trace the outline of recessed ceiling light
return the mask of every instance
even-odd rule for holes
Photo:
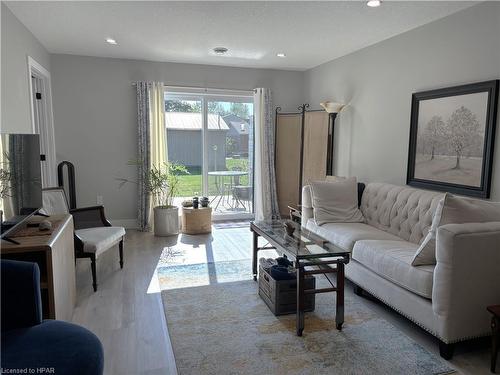
[[[213,50],[214,53],[218,55],[223,55],[227,53],[228,52],[228,48],[224,47],[215,47]]]
[[[276,56],[282,58],[286,57],[286,54],[281,52],[279,53],[277,53]]]
[[[106,38],[105,41],[109,44],[113,45],[117,45],[118,44],[116,40],[112,38]]]
[[[377,7],[381,5],[382,1],[380,0],[370,0],[367,2],[367,6],[372,7]]]

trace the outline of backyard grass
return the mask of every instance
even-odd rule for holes
[[[201,167],[188,167],[189,174],[179,176],[180,181],[179,184],[179,191],[176,196],[183,197],[187,197],[202,196],[202,182]],[[226,158],[226,170],[237,170],[248,171],[248,159],[240,159]],[[209,195],[217,195],[217,190],[215,184],[215,179],[213,176],[209,176]],[[248,185],[248,176],[242,176],[240,179],[240,185]]]

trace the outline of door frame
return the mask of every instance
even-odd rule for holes
[[[201,102],[201,107],[202,127],[201,131],[202,147],[202,194],[208,196],[209,185],[208,176],[208,168],[209,150],[207,146],[208,140],[208,102],[217,101],[224,101],[225,98],[229,102],[253,103],[253,91],[239,90],[213,89],[190,88],[171,86],[166,86],[165,91],[166,95],[172,98],[183,100],[196,100]],[[254,202],[252,202],[252,212],[248,213],[244,212],[240,213],[213,213],[212,221],[237,220],[248,220],[254,218]],[[255,188],[252,181],[252,188]],[[252,197],[256,196],[253,192]],[[252,166],[254,169],[254,162]]]
[[[204,160],[203,164],[207,167],[204,168],[203,181],[206,181],[206,191],[208,194],[208,187],[209,183],[208,178],[208,160],[209,158],[208,153],[209,151],[207,145],[208,133],[208,102],[222,102],[222,101],[238,103],[252,103],[253,105],[253,97],[249,95],[244,95],[241,93],[227,92],[225,93],[209,93],[202,95],[204,103],[204,109],[206,117],[204,115],[203,128],[203,133],[207,134],[203,138],[204,156]],[[254,211],[255,207],[254,202],[252,198],[252,212],[231,213],[213,213],[213,222],[231,220],[249,220],[254,219],[255,215]],[[252,180],[252,197],[255,196],[255,187]],[[254,162],[251,168],[255,168]],[[249,101],[250,97],[252,100]]]
[[[40,134],[41,152],[45,154],[45,161],[42,165],[42,185],[45,187],[52,187],[57,186],[56,171],[56,153],[54,127],[52,103],[51,78],[50,72],[30,56],[27,56],[29,90],[32,130],[33,134]],[[37,129],[35,118],[35,98],[33,89],[32,77],[39,79],[41,83],[40,91],[42,95],[41,103],[42,109],[42,114],[41,118],[40,129]]]

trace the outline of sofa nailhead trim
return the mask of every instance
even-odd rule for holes
[[[464,338],[448,341],[447,341],[438,334],[424,326],[393,305],[383,298],[379,296],[368,288],[363,286],[362,288],[369,293],[397,312],[403,316],[417,325],[424,330],[428,332],[442,341],[446,344],[451,344],[482,337],[489,336],[492,334],[489,331],[478,335],[464,337]]]

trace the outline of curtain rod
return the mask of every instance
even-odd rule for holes
[[[190,86],[176,85],[164,85],[164,87],[169,88],[176,89],[180,89],[201,90],[205,90],[205,92],[209,90],[222,91],[233,91],[249,93],[256,92],[256,89],[245,90],[241,89],[223,88],[203,87]],[[136,86],[138,82],[132,82],[132,86]]]

